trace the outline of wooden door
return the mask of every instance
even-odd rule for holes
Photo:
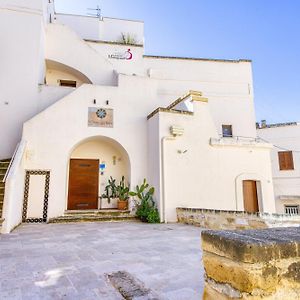
[[[98,209],[98,198],[99,176],[99,160],[85,159],[70,159],[69,180],[68,203],[68,210],[75,210],[94,209]]]
[[[243,180],[243,187],[244,207],[244,211],[252,213],[255,212],[259,212],[258,200],[257,191],[257,186],[256,181],[249,180],[245,180],[244,182]]]

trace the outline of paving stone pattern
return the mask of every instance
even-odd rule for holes
[[[157,224],[153,225],[140,223],[77,223],[75,224],[25,224],[19,227],[11,235],[0,235],[0,299],[28,299],[32,300],[39,299],[62,299],[83,300],[97,299],[120,300],[124,298],[109,280],[108,275],[121,271],[127,272],[135,279],[153,292],[160,300],[169,299],[188,300],[201,299],[204,285],[200,246],[200,228],[178,224]],[[147,295],[135,298],[146,300],[154,298]]]

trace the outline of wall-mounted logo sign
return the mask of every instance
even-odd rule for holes
[[[130,49],[126,50],[128,51],[122,52],[116,52],[112,54],[108,55],[108,58],[112,59],[127,60],[132,60],[133,56],[133,54],[132,54]]]
[[[91,127],[103,127],[112,128],[113,126],[113,109],[91,107],[90,107],[89,106],[88,113],[88,126]]]

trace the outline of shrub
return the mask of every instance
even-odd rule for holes
[[[145,178],[141,186],[136,185],[136,191],[134,191],[130,192],[130,196],[137,196],[138,198],[137,209],[136,213],[137,217],[141,219],[142,222],[154,223],[158,223],[160,222],[159,213],[155,203],[153,199],[153,195],[155,191],[154,187],[149,187],[149,185],[146,181],[146,179]]]

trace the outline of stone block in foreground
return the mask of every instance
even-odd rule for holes
[[[223,231],[202,231],[202,237],[203,259],[206,278],[204,296],[204,300],[241,299],[300,299],[300,227],[289,227],[287,228],[278,228],[255,230]]]

